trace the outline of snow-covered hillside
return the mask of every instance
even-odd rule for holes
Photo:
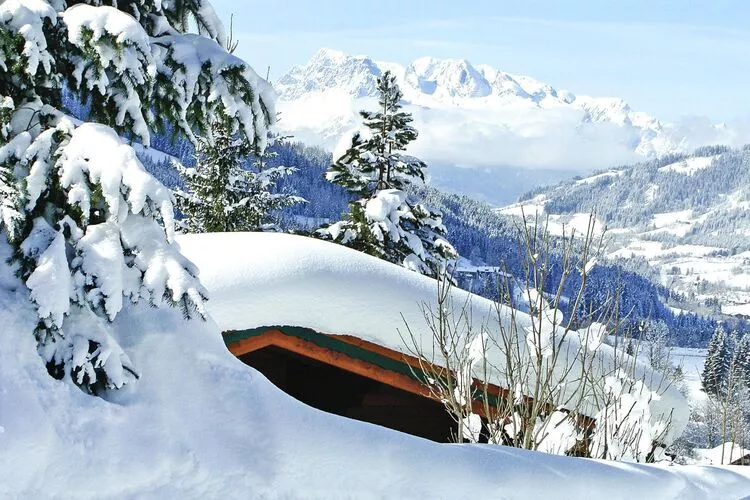
[[[117,338],[139,366],[141,380],[101,399],[85,395],[71,383],[50,378],[36,352],[33,335],[36,314],[6,269],[0,269],[0,322],[3,326],[0,347],[0,497],[7,498],[453,498],[465,497],[524,498],[540,497],[629,499],[633,497],[671,499],[739,498],[750,494],[750,473],[740,468],[643,466],[563,457],[494,446],[441,445],[379,427],[326,414],[300,404],[273,387],[262,375],[238,361],[225,348],[215,322],[185,321],[178,310],[159,310],[147,307],[127,307],[112,323]],[[247,277],[248,271],[237,262],[224,265]],[[360,261],[341,262],[342,267],[353,273]],[[299,256],[301,264],[315,259],[308,254]],[[286,311],[296,311],[302,304],[287,304]],[[300,269],[296,268],[288,274],[286,284]],[[406,277],[414,274],[399,269]]]
[[[616,163],[625,163],[700,146],[709,139],[713,143],[735,141],[732,130],[708,124],[701,132],[662,122],[646,113],[634,111],[623,99],[582,96],[560,90],[529,77],[510,74],[486,65],[474,66],[466,60],[441,60],[427,57],[419,59],[406,66],[374,60],[365,56],[353,56],[323,48],[306,65],[293,68],[274,84],[279,95],[280,127],[306,142],[332,148],[359,125],[358,110],[375,106],[375,81],[383,71],[390,70],[398,77],[409,112],[413,113],[420,136],[412,152],[440,169],[439,176],[445,184],[457,177],[473,174],[465,170],[444,172],[447,166],[475,167],[474,174],[479,175],[488,168],[516,167],[584,172]],[[477,193],[487,195],[489,189]]]
[[[705,314],[722,312],[726,314],[750,316],[750,211],[750,151],[725,148],[704,148],[692,155],[671,155],[662,159],[606,171],[532,191],[523,197],[523,201],[499,210],[504,215],[519,216],[523,207],[528,215],[540,210],[549,215],[552,229],[579,227],[591,212],[596,212],[599,228],[607,227],[610,258],[643,258],[655,267],[657,277],[664,285],[684,295]]]

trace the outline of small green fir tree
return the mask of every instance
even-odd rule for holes
[[[335,160],[325,175],[327,180],[348,190],[354,199],[350,204],[350,211],[343,219],[318,231],[320,236],[430,276],[436,276],[445,270],[449,261],[457,257],[456,251],[447,240],[441,212],[424,204],[416,194],[424,184],[426,164],[417,158],[405,154],[408,145],[417,138],[417,132],[411,124],[412,116],[402,110],[402,95],[394,75],[387,71],[378,79],[378,111],[364,111],[360,113],[369,138],[365,138],[359,133],[354,134],[349,147],[342,156]]]

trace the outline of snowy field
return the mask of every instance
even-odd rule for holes
[[[680,237],[684,237],[696,223],[703,221],[706,217],[705,215],[697,218],[693,218],[693,210],[684,210],[682,211],[670,212],[654,214],[652,221],[653,227],[656,229],[651,233],[656,233],[661,232],[671,234]]]
[[[750,303],[744,303],[740,304],[722,304],[722,312],[725,314],[734,315],[738,315],[750,317]]]
[[[743,468],[648,466],[570,458],[495,446],[439,444],[314,410],[284,395],[259,374],[228,353],[215,322],[185,321],[178,311],[128,306],[112,323],[118,340],[139,367],[141,380],[101,399],[87,396],[70,383],[52,380],[36,353],[32,332],[34,315],[21,291],[8,291],[14,279],[1,272],[0,323],[4,325],[0,358],[0,498],[437,498],[605,498],[609,500],[638,498],[683,499],[739,498],[750,494],[750,472]],[[392,292],[420,276],[367,257],[374,267],[403,275]],[[298,253],[298,266],[289,272],[288,279],[315,266],[315,255]],[[224,260],[216,267],[236,276],[248,275],[243,263]],[[340,258],[338,264],[345,272],[356,273],[362,260]],[[284,304],[292,317],[303,306],[292,296]],[[276,253],[282,249],[268,244],[247,250]],[[206,282],[211,289],[211,271],[206,270]],[[216,304],[222,303],[222,293],[216,293]],[[264,289],[253,283],[244,283],[249,288]],[[276,269],[266,269],[271,281]],[[342,286],[341,297],[351,292]],[[254,263],[259,276],[265,271]]]
[[[594,183],[602,179],[613,177],[617,177],[622,175],[622,171],[610,171],[580,179],[575,182],[577,185],[590,184]]]
[[[694,157],[659,168],[659,171],[680,173],[686,175],[693,175],[698,171],[711,167],[715,157],[711,157]]]
[[[695,348],[676,348],[671,349],[671,360],[674,365],[682,368],[683,375],[685,384],[688,390],[688,399],[691,406],[703,401],[706,395],[701,390],[701,383],[700,378],[704,365],[707,350]]]

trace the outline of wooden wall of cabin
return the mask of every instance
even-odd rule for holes
[[[379,425],[439,442],[449,442],[457,426],[439,402],[392,387],[382,383],[282,349],[271,346],[240,356],[242,361],[258,370],[283,391],[302,402],[327,412]]]

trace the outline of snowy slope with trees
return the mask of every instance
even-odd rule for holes
[[[750,302],[750,250],[748,210],[750,204],[750,150],[718,146],[701,148],[690,154],[669,155],[660,159],[622,167],[548,187],[541,187],[526,193],[518,204],[499,210],[502,214],[517,215],[522,205],[530,214],[538,209],[549,215],[558,225],[569,224],[577,217],[596,212],[602,226],[608,228],[610,257],[629,266],[638,267],[638,262],[647,262],[654,268],[653,279],[674,290],[682,300],[673,305],[707,314],[747,316],[747,306]]]
[[[520,278],[523,272],[518,253],[519,242],[515,219],[495,212],[490,206],[466,196],[449,194],[428,185],[422,194],[425,203],[442,212],[449,240],[462,257],[460,268],[468,272],[458,275],[458,285],[491,299],[497,299],[497,285],[487,272],[480,280],[475,271],[506,266],[508,271]],[[293,165],[298,171],[279,180],[276,187],[280,192],[300,195],[311,202],[294,206],[276,214],[284,231],[311,231],[320,226],[340,219],[352,197],[343,187],[327,181],[325,177],[332,163],[332,155],[319,148],[307,147],[300,143],[278,142],[272,146],[267,164],[270,169]],[[620,310],[630,311],[629,323],[650,319],[665,322],[674,334],[671,340],[678,345],[705,346],[715,327],[715,321],[690,314],[681,314],[680,310],[666,305],[672,295],[669,289],[651,281],[652,276],[644,277],[640,266],[605,265],[601,263],[592,270],[585,302],[596,308],[601,307],[606,296],[614,296],[619,283],[629,291],[620,295]],[[182,185],[173,163],[175,159],[151,149],[139,155],[147,169],[169,186]],[[171,153],[187,164],[194,161],[192,147],[184,140],[170,141],[161,136],[154,136],[160,148]],[[248,159],[242,168],[253,169],[252,160]],[[579,219],[585,222],[589,219],[587,214],[580,214]],[[432,165],[425,170],[429,176]],[[566,288],[566,295],[574,292]],[[558,223],[554,228],[563,229]]]

